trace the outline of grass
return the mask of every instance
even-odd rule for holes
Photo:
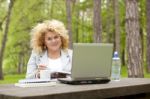
[[[128,76],[127,71],[127,70],[126,66],[122,66],[121,69],[121,77],[124,78]]]
[[[25,74],[14,74],[10,75],[6,75],[4,76],[4,80],[0,80],[0,84],[12,84],[17,83],[19,79],[24,79],[25,78]],[[123,78],[127,77],[128,73],[127,75],[127,67],[126,66],[122,66],[121,69],[121,78]],[[144,77],[146,78],[150,78],[150,74],[146,73],[146,71],[144,71]]]
[[[25,74],[14,74],[10,75],[6,75],[4,76],[4,80],[0,80],[0,84],[8,84],[17,83],[19,79],[24,79],[25,78]]]
[[[144,71],[144,72],[144,78],[150,78],[150,72],[149,74],[145,72],[147,71]]]

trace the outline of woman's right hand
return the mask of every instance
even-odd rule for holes
[[[39,72],[40,70],[44,70],[48,68],[46,67],[48,66],[41,64],[39,66],[38,64],[38,68]]]
[[[36,78],[40,78],[40,70],[44,70],[48,68],[46,67],[48,66],[42,64],[38,65],[36,76]]]

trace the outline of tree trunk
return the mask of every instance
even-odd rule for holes
[[[126,39],[127,45],[128,61],[128,76],[131,77],[144,77],[142,63],[142,59],[141,42],[139,30],[139,25],[138,8],[138,4],[137,0],[127,0],[125,1],[126,3],[126,29],[127,35]]]
[[[142,59],[142,64],[144,61],[144,35],[142,27],[140,27],[140,33],[141,45],[141,49],[142,57],[141,55]]]
[[[8,11],[6,19],[6,24],[4,30],[4,34],[2,40],[2,42],[0,52],[0,79],[3,79],[3,72],[2,68],[3,62],[4,53],[7,40],[8,31],[9,27],[10,20],[11,12],[13,6],[14,0],[10,0]]]
[[[121,58],[121,65],[124,66],[125,66],[126,62],[125,61],[125,49],[123,49],[121,55],[122,55]]]
[[[74,24],[74,28],[76,36],[75,37],[75,42],[79,42],[79,8],[77,6],[79,2],[79,0],[72,0],[73,5],[72,9],[73,7],[72,13],[75,13],[76,18]]]
[[[107,36],[106,34],[107,38],[106,42],[113,42],[113,36],[112,27],[113,29],[112,25],[114,26],[114,25],[109,23],[114,23],[111,21],[115,19],[114,18],[113,16],[114,16],[112,12],[111,14],[112,10],[112,0],[107,0],[106,6],[107,8],[107,12],[111,12],[109,13],[107,13],[107,15],[106,20],[107,18],[106,23],[106,30]]]
[[[77,17],[75,24],[77,24],[75,26],[76,38],[76,42],[79,42],[79,20],[78,22],[79,16],[79,11],[77,9],[76,13],[76,17]]]
[[[77,20],[76,18],[75,24],[75,28],[76,38],[76,42],[79,42],[79,24],[78,26],[79,22],[77,19],[79,18],[79,12],[77,10],[76,14]]]
[[[102,41],[101,30],[102,32],[101,27],[101,15],[100,17],[101,13],[101,0],[93,0],[94,2],[93,1],[94,7],[94,11],[93,24],[94,28],[93,26],[94,30],[94,42],[99,43]]]
[[[6,19],[7,16],[4,16],[0,22],[0,29],[2,32],[2,27],[3,23]]]
[[[24,57],[23,52],[20,52],[19,54],[18,67],[18,74],[21,74],[23,71],[24,60],[23,59]]]
[[[85,24],[84,26],[85,22],[85,12],[83,10],[82,15],[81,21],[82,27],[82,31],[81,29],[82,36],[81,34],[82,40],[80,41],[85,42]]]
[[[72,35],[72,23],[71,10],[71,0],[66,0],[66,5],[67,19],[67,27],[69,34],[69,38],[70,44],[69,42],[69,47],[72,48],[72,42],[73,44]]]
[[[146,51],[147,55],[147,72],[150,73],[150,0],[146,0],[146,5],[147,3],[146,7],[147,15],[147,53]]]
[[[114,0],[113,3],[114,1],[114,11],[115,15],[114,13],[115,17],[115,50],[119,53],[120,53],[120,30],[119,17],[119,11],[118,4],[118,0]],[[120,55],[121,54],[119,54],[119,55]]]

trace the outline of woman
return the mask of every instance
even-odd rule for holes
[[[39,24],[35,26],[31,32],[31,46],[33,49],[33,50],[28,63],[26,77],[28,79],[40,78],[40,71],[49,68],[52,74],[51,75],[52,78],[65,77],[66,75],[59,74],[58,71],[61,71],[70,72],[71,68],[72,56],[72,50],[68,49],[69,38],[66,30],[63,23],[57,20],[50,20],[48,21],[44,21],[43,23],[39,23]]]

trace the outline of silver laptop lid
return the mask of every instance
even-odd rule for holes
[[[113,49],[113,44],[99,43],[74,43],[73,46],[73,54],[72,65],[71,74],[71,78],[76,79],[97,79],[106,78],[110,78],[111,72],[112,55]]]

